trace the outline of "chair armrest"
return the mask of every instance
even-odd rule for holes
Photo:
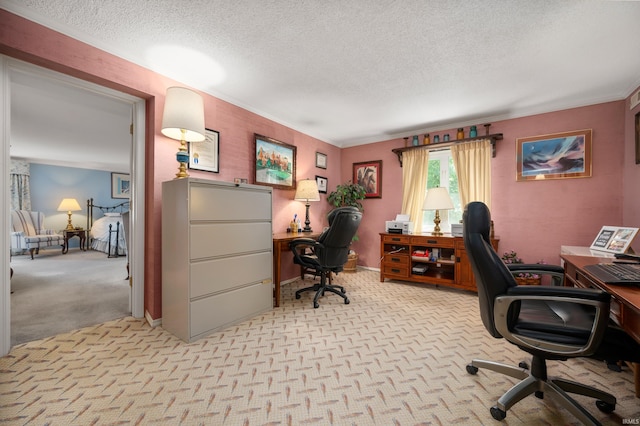
[[[301,255],[306,254],[305,250],[309,248],[314,252],[316,247],[323,247],[323,245],[317,241],[311,238],[302,237],[291,241],[289,244],[289,246],[294,256],[294,263],[301,264],[307,263],[302,260]]]
[[[550,276],[552,285],[555,286],[562,286],[564,281],[564,268],[556,265],[540,264],[507,264],[507,267],[514,276],[525,273],[535,274],[543,276]]]
[[[11,231],[10,235],[16,237],[24,237],[25,235],[24,231]]]
[[[496,297],[494,307],[494,322],[497,330],[504,337],[520,346],[532,349],[551,356],[563,356],[570,357],[591,355],[598,349],[609,323],[609,314],[610,294],[596,289],[580,289],[571,287],[539,286],[517,286],[509,289],[506,295]],[[524,310],[530,314],[539,311],[542,319],[533,319],[539,331],[524,335],[516,329]],[[561,325],[544,322],[545,310],[551,312]],[[589,333],[586,338],[574,338],[579,334]],[[544,334],[553,337],[550,341],[543,339]],[[579,326],[573,326],[575,318],[579,319]],[[588,312],[582,311],[583,307],[592,307]]]

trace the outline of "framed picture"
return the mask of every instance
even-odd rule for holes
[[[575,131],[553,134],[522,138],[518,138],[516,143],[517,149],[517,181],[590,177],[592,166],[592,129]]]
[[[382,160],[375,161],[353,163],[353,182],[365,187],[365,198],[381,198],[382,172]]]
[[[256,184],[270,186],[281,189],[296,189],[296,146],[290,145],[271,138],[255,134],[255,160],[254,164],[255,168],[254,178]]]
[[[316,167],[319,168],[326,169],[327,167],[327,155],[319,152],[316,152]]]
[[[217,173],[219,172],[219,132],[209,129],[205,129],[205,140],[201,142],[191,142],[188,144],[189,156],[189,169],[207,171]]]
[[[111,194],[112,198],[123,199],[130,199],[130,174],[115,173],[111,172]]]
[[[315,176],[318,188],[319,193],[322,193],[326,194],[327,192],[328,179],[325,177],[319,176],[317,175]]]
[[[590,249],[613,253],[625,253],[626,251],[638,232],[638,228],[607,226],[603,226],[590,247]]]
[[[635,115],[635,162],[636,164],[640,164],[640,112]]]

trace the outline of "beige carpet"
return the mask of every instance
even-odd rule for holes
[[[321,299],[319,309],[313,309],[310,292],[297,301],[292,292],[306,284],[299,281],[283,287],[283,306],[188,345],[160,328],[151,328],[142,320],[126,318],[18,346],[0,361],[0,423],[14,425],[167,425],[485,425],[500,424],[491,418],[489,408],[515,381],[495,373],[481,371],[473,377],[465,372],[465,365],[474,357],[515,363],[525,358],[522,352],[503,341],[490,338],[480,323],[476,295],[432,287],[390,282],[380,283],[378,273],[363,270],[355,274],[340,274],[335,281],[346,285],[352,303],[345,306],[340,298],[328,295]],[[601,414],[589,398],[577,397],[604,424],[616,425],[640,419],[640,400],[633,395],[632,375],[627,368],[621,373],[610,372],[602,363],[586,360],[574,360],[564,363],[550,363],[549,375],[560,374],[613,391],[619,399],[615,414]],[[551,400],[528,397],[512,408],[502,424],[571,425],[578,422]]]

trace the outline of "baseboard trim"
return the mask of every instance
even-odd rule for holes
[[[145,318],[150,326],[154,328],[161,325],[162,323],[162,318],[159,318],[154,320],[151,316],[147,310],[145,310]]]

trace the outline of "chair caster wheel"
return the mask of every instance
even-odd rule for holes
[[[314,303],[314,307],[316,310],[319,306],[319,303],[315,302]]]
[[[506,415],[506,412],[500,409],[496,406],[492,407],[491,406],[490,412],[492,416],[495,420],[501,421],[505,419]]]
[[[296,299],[300,299],[301,297],[301,295],[300,294],[296,294],[295,297]]]
[[[607,414],[612,413],[615,409],[615,404],[611,404],[604,401],[598,400],[597,399],[596,404],[597,408],[602,412]]]
[[[518,365],[518,367],[524,369],[529,370],[529,366],[527,362],[523,361],[521,361]]]
[[[536,398],[540,399],[544,399],[544,393],[541,391],[535,391],[534,394]]]
[[[469,364],[466,366],[466,370],[469,374],[473,375],[477,374],[478,370],[479,369],[471,364]]]
[[[344,304],[348,305],[349,303],[350,305],[350,300],[347,298],[344,299]]]

